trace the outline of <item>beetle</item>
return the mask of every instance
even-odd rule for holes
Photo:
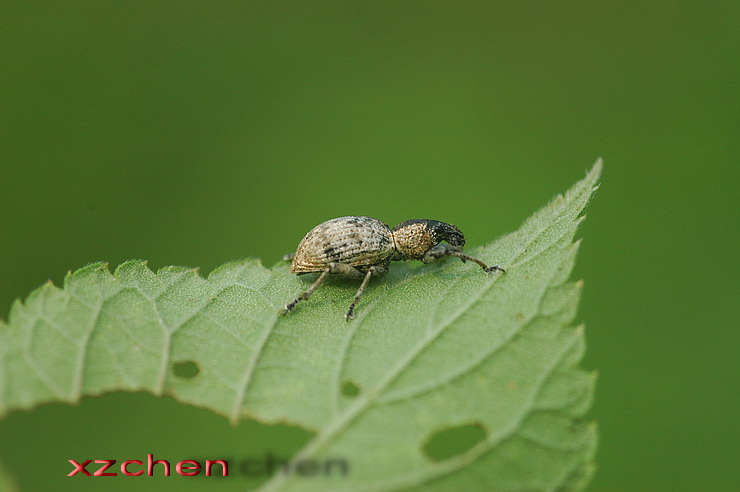
[[[291,260],[290,272],[298,275],[320,272],[319,276],[311,286],[283,308],[282,315],[291,312],[300,301],[308,299],[330,274],[336,274],[351,278],[363,279],[345,316],[346,321],[352,319],[357,305],[371,277],[386,275],[391,261],[419,260],[427,264],[450,256],[459,258],[464,262],[468,260],[475,262],[487,273],[505,270],[497,265],[489,266],[480,260],[461,252],[466,240],[464,234],[454,225],[432,219],[413,219],[400,223],[392,229],[376,218],[361,216],[345,216],[323,222],[308,232],[299,244],[294,254],[286,255],[285,260]]]

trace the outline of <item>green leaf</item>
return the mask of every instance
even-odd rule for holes
[[[110,274],[105,264],[92,264],[68,275],[61,289],[48,283],[12,306],[8,324],[0,323],[0,414],[50,401],[77,402],[81,397],[116,390],[146,390],[221,413],[233,421],[250,418],[266,422],[288,422],[316,433],[295,459],[346,458],[352,469],[346,477],[301,477],[279,473],[264,485],[264,490],[393,490],[423,486],[425,490],[531,490],[582,489],[591,473],[596,434],[593,425],[582,420],[591,403],[595,378],[577,367],[584,351],[583,327],[572,325],[583,283],[568,281],[580,243],[572,241],[583,211],[595,189],[601,166],[599,161],[585,178],[526,221],[519,230],[471,253],[489,263],[503,265],[507,273],[486,275],[476,264],[453,261],[419,267],[394,263],[387,278],[371,282],[352,322],[345,322],[343,315],[358,283],[334,278],[288,316],[279,316],[280,307],[300,293],[311,280],[290,275],[287,263],[267,269],[254,259],[228,263],[202,279],[193,268],[166,267],[153,274],[143,261],[128,261]],[[477,441],[451,456],[432,456],[430,450],[439,434],[458,428],[476,431]]]

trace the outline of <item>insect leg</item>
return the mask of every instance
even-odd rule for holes
[[[314,283],[305,291],[299,296],[291,302],[284,307],[282,314],[287,314],[294,309],[297,304],[302,300],[307,300],[318,287],[323,283],[327,276],[331,273],[332,269],[332,265],[328,265],[322,272]]]
[[[351,278],[362,278],[363,274],[355,268],[346,264],[336,262],[328,264],[314,283],[303,293],[284,307],[282,314],[286,314],[293,310],[300,301],[309,299],[312,294],[325,280],[329,274],[337,274]]]
[[[497,265],[493,265],[489,266],[482,261],[458,251],[454,251],[450,253],[450,256],[458,257],[464,262],[468,260],[472,261],[479,265],[487,273],[498,271],[505,272],[503,268]]]
[[[376,266],[371,266],[366,273],[362,282],[354,297],[354,299],[345,315],[345,319],[348,321],[354,317],[354,312],[356,304],[358,304],[363,293],[371,277],[374,276],[379,275],[381,270]]]
[[[429,250],[421,260],[423,263],[429,263],[437,261],[443,258],[451,256],[459,258],[464,262],[468,260],[472,261],[479,265],[484,271],[488,273],[496,271],[506,271],[497,265],[489,266],[482,261],[473,257],[463,253],[457,248],[445,243],[441,243]]]

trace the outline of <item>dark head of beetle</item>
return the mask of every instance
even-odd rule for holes
[[[412,219],[397,225],[392,231],[395,244],[401,259],[420,259],[432,248],[444,240],[457,250],[461,250],[465,243],[464,234],[454,225],[435,220],[425,219]]]

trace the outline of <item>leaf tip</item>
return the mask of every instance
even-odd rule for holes
[[[120,280],[123,281],[134,278],[142,277],[152,277],[156,275],[148,266],[148,261],[141,259],[130,259],[118,265],[113,274],[113,280],[116,281]]]
[[[65,280],[77,277],[81,277],[86,275],[92,273],[108,272],[108,262],[99,261],[90,263],[82,267],[77,269],[67,276]]]
[[[15,298],[10,307],[7,320],[8,320],[7,326],[9,326],[13,321],[20,313],[23,307],[23,300],[20,298]]]
[[[120,270],[130,268],[132,267],[145,266],[147,265],[147,260],[139,259],[130,259],[123,262],[116,267],[115,272],[117,272]]]
[[[603,166],[603,157],[598,157],[591,169],[588,173],[588,177],[596,181],[600,178],[602,172]]]
[[[587,186],[590,192],[586,204],[594,194],[600,188],[600,179],[603,167],[603,159],[599,157],[587,173],[585,178],[578,183],[582,186]],[[584,217],[584,215],[581,211],[580,217]]]
[[[106,262],[101,261],[90,263],[73,271],[68,271],[63,280],[63,290],[73,289],[75,285],[82,285],[91,277],[100,279],[109,277],[112,278],[109,269],[109,264]]]

